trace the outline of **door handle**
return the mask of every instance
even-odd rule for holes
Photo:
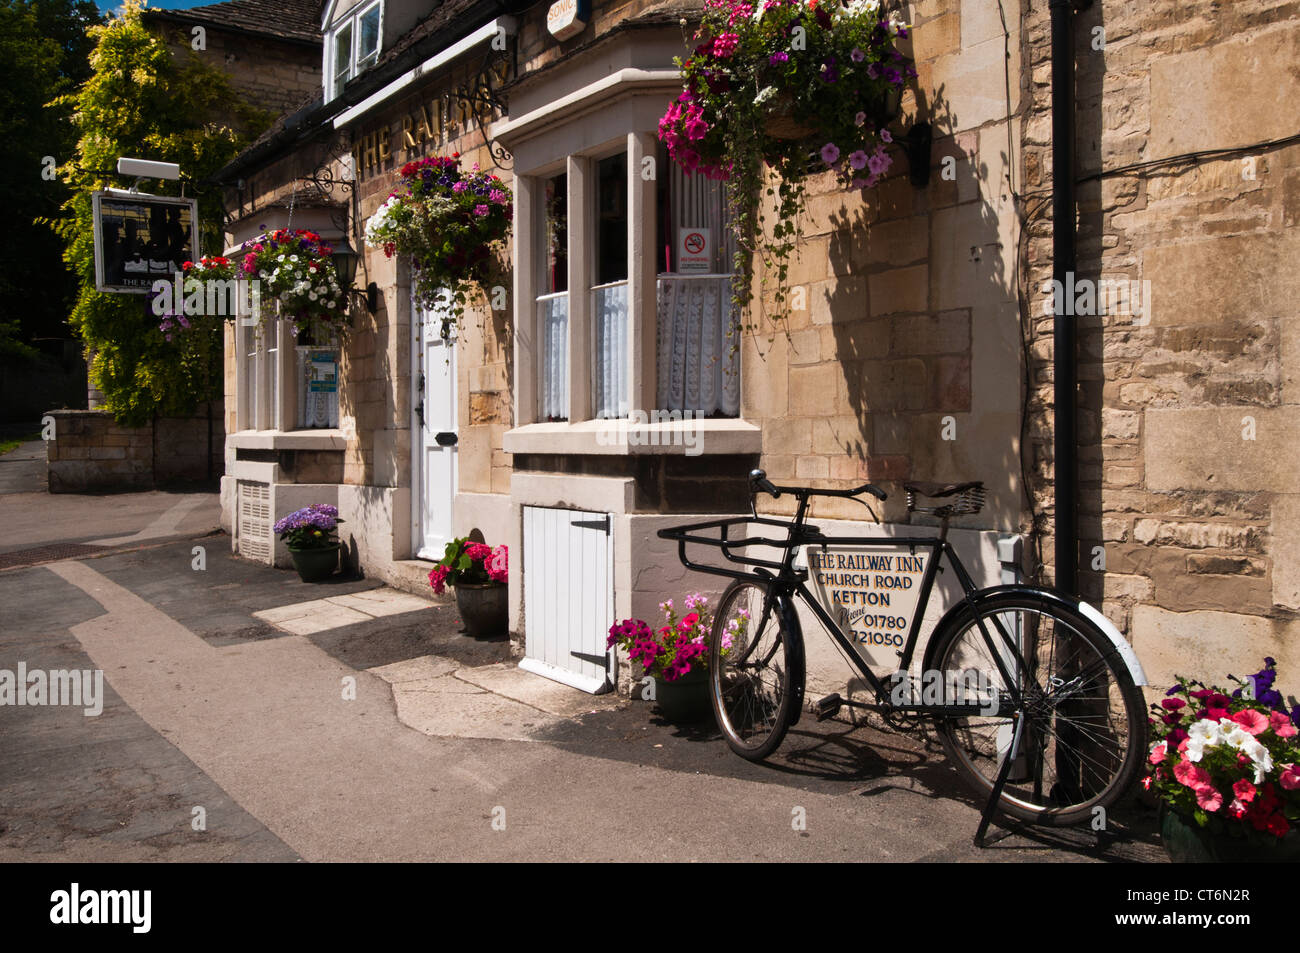
[[[458,441],[457,433],[452,432],[440,432],[435,435],[435,442],[440,446],[447,447],[456,445]]]

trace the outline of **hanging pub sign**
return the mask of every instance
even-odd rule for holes
[[[711,228],[679,228],[677,250],[677,274],[707,274],[711,272],[713,253]]]
[[[93,215],[96,291],[146,294],[159,278],[171,280],[182,271],[182,263],[198,259],[198,220],[196,199],[157,196],[112,189],[93,193]]]
[[[929,553],[901,544],[897,546],[808,546],[804,552],[811,590],[870,667],[892,670],[897,667],[898,655],[906,642],[917,608],[920,587]]]
[[[547,29],[558,40],[563,41],[577,35],[583,31],[590,19],[590,0],[558,0],[547,9]]]

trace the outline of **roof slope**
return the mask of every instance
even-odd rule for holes
[[[149,16],[167,20],[198,24],[290,40],[315,43],[321,43],[320,19],[321,15],[321,0],[228,0],[218,3],[178,10],[147,9],[145,13]]]

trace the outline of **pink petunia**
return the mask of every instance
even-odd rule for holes
[[[1242,726],[1244,730],[1252,736],[1256,736],[1269,728],[1269,719],[1261,712],[1251,709],[1244,709],[1229,716],[1230,720]]]
[[[1300,770],[1295,763],[1280,765],[1281,771],[1279,778],[1279,782],[1282,788],[1286,790],[1295,790],[1300,789]]]
[[[1207,771],[1190,761],[1181,761],[1175,766],[1174,771],[1175,778],[1182,784],[1194,790],[1210,784],[1210,777]]]
[[[1199,806],[1210,812],[1216,812],[1223,804],[1223,796],[1214,786],[1207,783],[1193,788]]]
[[[1297,735],[1297,730],[1289,717],[1281,712],[1273,711],[1269,717],[1269,725],[1274,731],[1279,738],[1288,738]]]
[[[1158,764],[1164,761],[1167,756],[1167,744],[1164,740],[1152,747],[1148,760],[1152,764]]]
[[[1233,784],[1233,791],[1237,799],[1244,804],[1248,803],[1256,797],[1257,790],[1253,784],[1245,779],[1240,779]]]

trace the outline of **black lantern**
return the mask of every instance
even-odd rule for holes
[[[378,304],[378,288],[374,282],[370,282],[363,291],[352,287],[356,274],[359,256],[352,248],[345,235],[336,243],[331,257],[341,286],[350,294],[363,296],[368,313],[375,314]]]

